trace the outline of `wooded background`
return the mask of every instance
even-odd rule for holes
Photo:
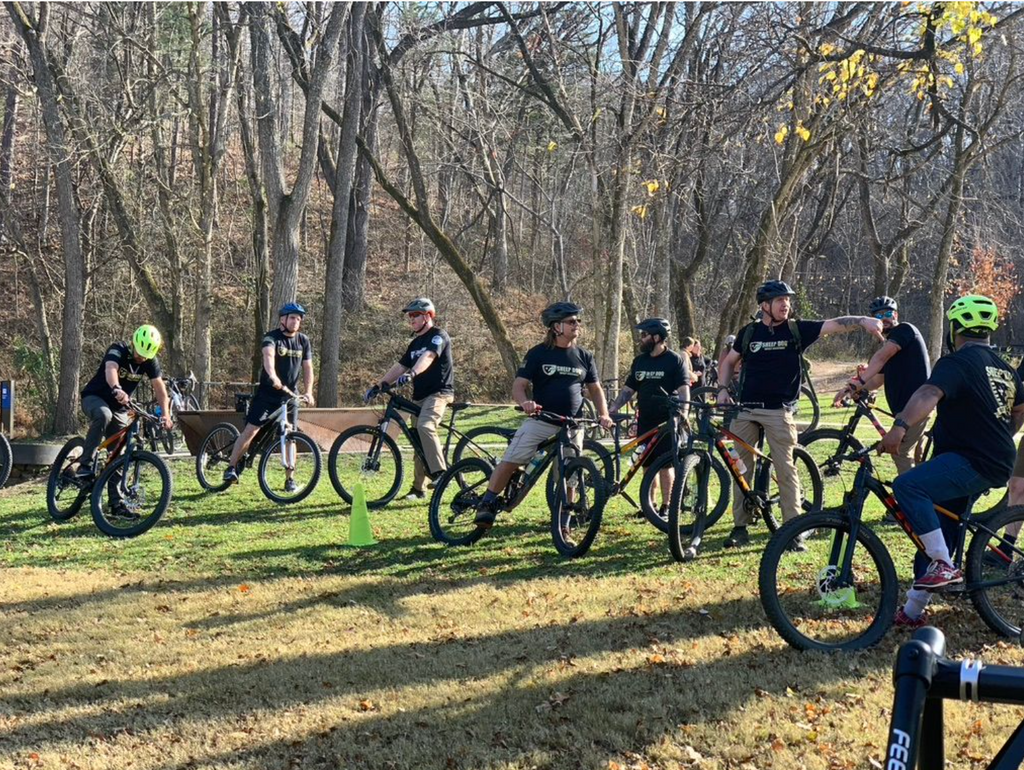
[[[542,334],[536,315],[546,302],[568,297],[586,306],[586,345],[594,349],[604,377],[617,376],[632,356],[630,325],[641,316],[663,315],[713,349],[752,312],[754,288],[769,275],[795,284],[803,318],[863,312],[872,296],[892,294],[939,355],[944,307],[957,290],[991,293],[1005,310],[1000,343],[1021,338],[1024,322],[1013,310],[1024,225],[1024,122],[1019,5],[965,3],[7,3],[0,39],[0,79],[5,96],[0,152],[1,284],[0,377],[18,380],[22,419],[33,430],[69,433],[78,430],[78,391],[108,345],[145,321],[161,328],[165,371],[215,382],[250,379],[261,334],[276,324],[276,307],[295,297],[310,309],[306,330],[314,340],[320,406],[349,403],[403,351],[406,331],[397,310],[413,295],[431,295],[453,337],[460,391],[475,398],[505,398],[517,360]]]

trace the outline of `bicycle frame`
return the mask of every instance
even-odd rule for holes
[[[268,448],[275,438],[275,432],[280,443],[282,459],[289,458],[289,462],[294,463],[294,458],[290,455],[294,451],[287,439],[289,431],[294,430],[298,419],[298,398],[289,398],[269,416],[268,420],[259,428],[254,436],[249,448],[242,460],[250,468],[255,458]],[[288,420],[289,409],[292,414],[292,422]]]
[[[945,638],[936,628],[926,627],[915,632],[914,637],[900,647],[894,667],[894,692],[892,714],[883,761],[890,770],[942,770],[945,766],[943,700],[971,700],[975,702],[1024,704],[1024,669],[1009,666],[987,665],[977,660],[952,661],[945,658]],[[1024,720],[1007,740],[988,766],[989,770],[1014,770],[1024,764]]]

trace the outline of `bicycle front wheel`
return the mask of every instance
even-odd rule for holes
[[[551,509],[551,533],[556,550],[564,557],[575,558],[582,556],[589,550],[599,530],[605,504],[607,500],[604,479],[596,464],[588,457],[576,457],[566,462],[563,468],[564,481],[559,480],[556,489],[555,505]]]
[[[586,438],[583,443],[583,456],[589,458],[601,472],[601,476],[607,488],[611,487],[615,482],[614,463],[610,451],[596,439]],[[549,510],[554,507],[557,495],[557,463],[552,463],[545,482],[545,491],[546,499]]]
[[[821,509],[823,498],[823,487],[821,475],[811,455],[803,447],[797,446],[793,448],[793,458],[800,484],[800,496],[798,500],[798,514]],[[781,507],[781,499],[776,470],[774,463],[763,461],[755,488],[766,496],[766,503],[762,509],[762,515],[770,531],[776,532],[783,522],[784,516]]]
[[[799,650],[847,651],[867,648],[879,642],[891,625],[896,608],[899,585],[892,559],[881,540],[861,522],[855,541],[851,538],[851,521],[837,512],[825,511],[800,516],[783,525],[770,539],[762,556],[759,571],[759,588],[761,603],[772,626],[787,643]],[[852,561],[848,577],[842,574],[842,565],[848,556]]]
[[[839,429],[825,428],[809,432],[801,443],[814,462],[822,479],[823,491],[822,507],[834,507],[840,505],[844,493],[852,487],[859,464],[855,462],[844,462],[841,457],[863,449],[863,443]]]
[[[352,503],[352,491],[357,483],[362,483],[368,508],[379,508],[388,504],[397,496],[404,472],[400,451],[395,441],[377,427],[356,426],[341,433],[332,446],[328,458],[328,470],[331,481],[337,493],[348,503]]]
[[[673,480],[673,490],[668,494],[669,505],[659,505],[654,492],[655,482],[662,470],[672,466],[673,460],[671,452],[656,459],[644,472],[640,486],[641,508],[646,519],[663,533],[670,534],[669,514],[671,509],[671,500],[677,483]],[[716,456],[710,455],[710,472],[707,479],[707,496],[704,527],[709,528],[718,522],[728,507],[732,490],[730,473]],[[679,520],[680,535],[689,538],[693,533],[693,519],[683,514]],[[701,465],[700,472],[705,473],[705,466]]]
[[[805,437],[811,432],[817,429],[820,419],[820,406],[813,390],[805,384],[800,387],[800,395],[795,419],[798,426],[798,439],[801,444],[805,443]]]
[[[78,513],[88,496],[87,492],[74,482],[73,477],[79,467],[85,439],[77,437],[69,440],[58,453],[48,475],[46,500],[48,513],[54,521],[67,521]]]
[[[158,455],[145,451],[137,451],[132,454],[119,459],[108,467],[100,476],[93,487],[91,505],[94,522],[101,532],[111,537],[126,538],[138,536],[151,528],[160,520],[170,501],[172,490],[171,476],[166,464]]]
[[[206,490],[212,492],[221,492],[231,484],[223,480],[223,474],[228,466],[234,445],[239,435],[239,431],[233,423],[224,422],[214,426],[204,439],[196,456],[196,472],[199,483]]]
[[[430,531],[433,538],[448,545],[469,545],[478,541],[485,531],[475,524],[476,508],[486,492],[493,466],[481,458],[468,457],[453,465],[437,480],[430,500],[428,518]]]
[[[684,457],[673,484],[671,500],[668,510],[667,529],[670,551],[674,559],[681,562],[691,560],[695,557],[704,533],[713,523],[709,514],[719,508],[720,501],[728,498],[728,486],[723,490],[710,453],[690,453]],[[715,520],[722,515],[720,510]]]
[[[5,435],[0,434],[0,489],[4,486],[8,480],[12,469],[12,448],[9,441]]]
[[[978,613],[987,625],[998,634],[1013,638],[1019,638],[1024,622],[1024,543],[1018,540],[1024,524],[1024,506],[1012,506],[990,514],[974,533],[965,559],[965,577],[970,598]]]
[[[287,433],[283,453],[281,440],[276,440],[261,453],[258,469],[258,478],[261,489],[267,498],[280,504],[294,504],[304,499],[315,489],[320,477],[322,464],[319,447],[309,436],[297,431]]]

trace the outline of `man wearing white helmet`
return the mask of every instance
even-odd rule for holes
[[[379,384],[374,386],[367,392],[365,400],[369,401],[380,391],[380,385],[404,385],[413,381],[413,401],[421,408],[415,424],[428,468],[424,466],[418,454],[413,455],[415,471],[413,484],[405,499],[413,500],[426,498],[425,486],[428,476],[433,479],[439,476],[447,467],[437,428],[454,396],[453,361],[449,334],[435,324],[436,309],[430,298],[420,297],[411,301],[403,310],[414,336],[402,358],[386,373]]]

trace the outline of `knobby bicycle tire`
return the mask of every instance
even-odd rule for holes
[[[340,434],[331,447],[328,458],[328,473],[335,491],[348,503],[352,504],[354,484],[363,483],[368,509],[383,508],[397,497],[404,474],[402,457],[397,444],[392,437],[375,426],[355,426]],[[341,462],[345,465],[344,472],[346,478],[342,478]]]
[[[688,545],[683,542],[696,532],[704,533],[711,525],[709,516],[708,481],[712,466],[710,454],[693,452],[686,455],[676,469],[666,525],[670,550],[674,559],[679,562],[688,561],[696,556],[696,549],[692,543]]]
[[[298,431],[289,431],[285,440],[296,445],[294,450],[297,467],[301,458],[311,462],[312,467],[308,472],[308,479],[299,482],[295,492],[281,494],[276,490],[268,477],[275,457],[280,451],[280,441],[276,440],[264,449],[260,457],[257,475],[261,490],[267,498],[279,504],[285,505],[297,503],[306,498],[316,487],[320,477],[322,468],[321,454],[318,445],[307,435]],[[301,445],[305,445],[304,452]]]
[[[140,450],[120,458],[105,469],[93,487],[91,497],[92,515],[97,528],[106,535],[116,538],[128,538],[135,537],[149,530],[160,520],[167,508],[172,494],[172,484],[170,472],[165,462],[155,453]],[[161,487],[152,509],[144,516],[138,516],[133,520],[127,515],[118,515],[108,498],[107,487],[117,473],[127,473],[134,483],[131,499],[125,504],[131,514],[133,506],[146,504],[147,491],[138,487],[138,476],[143,465],[151,466],[157,473]]]
[[[800,504],[802,513],[821,509],[823,498],[823,486],[821,476],[816,465],[810,455],[800,445],[793,448],[793,459],[800,477],[802,498]],[[762,516],[770,532],[776,532],[782,524],[781,502],[776,483],[771,473],[775,463],[763,462],[754,489],[764,495],[769,503],[763,508]],[[806,481],[810,481],[812,494],[808,496]],[[775,483],[774,495],[771,487]]]
[[[576,457],[567,461],[556,488],[555,505],[551,507],[551,532],[554,545],[559,554],[568,558],[577,558],[587,554],[599,530],[607,498],[605,482],[597,464],[587,457]],[[573,491],[574,501],[568,501],[569,490]]]
[[[13,453],[10,442],[4,434],[0,434],[0,489],[6,484],[10,476],[12,467]]]
[[[489,479],[493,468],[486,460],[469,456],[454,464],[437,479],[429,504],[428,519],[430,533],[434,539],[450,546],[473,544],[481,538],[485,531],[475,525],[476,507],[486,492]]]
[[[841,460],[843,456],[863,450],[863,445],[860,440],[852,436],[847,436],[845,430],[830,428],[820,428],[808,433],[800,443],[810,456],[818,468],[823,487],[823,506],[839,505],[839,488],[844,492],[852,488],[853,478],[859,465],[855,462]]]
[[[660,471],[673,462],[672,453],[667,453],[654,461],[644,472],[640,486],[641,509],[646,519],[661,532],[666,534],[670,532],[668,513],[663,517],[651,501],[654,481]],[[717,497],[712,498],[714,494],[709,495],[709,508],[705,526],[707,530],[718,522],[727,509],[732,491],[732,479],[728,471],[717,456],[711,455],[711,468],[715,474],[718,490]],[[681,534],[688,537],[692,534],[692,525],[686,521],[684,516]],[[670,496],[669,511],[672,505]],[[677,486],[674,482],[673,489]]]
[[[490,426],[480,426],[464,433],[457,443],[452,453],[451,464],[453,465],[468,457],[481,457],[496,466],[515,433],[515,429]],[[497,447],[497,451],[490,448]]]
[[[804,444],[804,437],[811,432],[817,429],[820,419],[821,409],[815,393],[808,385],[802,384],[800,390],[800,400],[802,401],[806,399],[810,413],[810,423],[798,432],[798,439],[799,443]]]
[[[853,554],[853,585],[841,585],[838,581],[839,566],[850,543],[851,519],[837,512],[823,511],[800,516],[784,524],[770,539],[761,558],[758,577],[760,600],[771,625],[789,645],[799,650],[848,651],[868,648],[879,642],[892,624],[898,598],[899,584],[892,558],[884,544],[870,528],[860,522]],[[805,551],[792,548],[802,537]]]
[[[583,444],[583,456],[591,459],[600,470],[603,482],[609,489],[615,482],[614,464],[611,452],[602,444],[594,438],[585,438]],[[552,463],[545,482],[545,497],[549,510],[554,506],[556,495],[557,463]]]
[[[1024,621],[1021,610],[1024,604],[1024,540],[1017,539],[1024,524],[1024,506],[1012,506],[992,513],[983,520],[971,539],[964,563],[964,572],[969,596],[980,617],[995,633],[1015,639],[1019,638]],[[1018,530],[1012,542],[1005,536],[1008,528]],[[971,588],[979,584],[991,584],[981,588]]]
[[[204,438],[196,455],[196,475],[200,485],[207,491],[216,493],[225,490],[232,483],[223,480],[222,475],[228,464],[234,444],[239,435],[239,431],[233,423],[223,422],[215,425]]]
[[[76,437],[66,442],[55,459],[48,477],[46,499],[48,513],[54,521],[60,522],[69,520],[77,514],[88,496],[88,492],[74,484],[67,478],[79,467],[76,458],[69,461],[69,457],[76,449],[81,450],[84,446],[84,438]],[[61,506],[61,498],[67,494],[71,501],[65,506]],[[80,450],[76,457],[82,456]]]

